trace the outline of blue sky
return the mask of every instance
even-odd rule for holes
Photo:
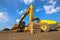
[[[0,30],[4,29],[5,28],[12,28],[13,26],[13,24],[18,23],[18,22],[20,18],[29,7],[31,3],[34,7],[34,15],[35,17],[39,17],[41,21],[42,20],[55,20],[56,22],[60,22],[60,0],[0,0]],[[24,21],[27,23],[29,23],[29,16],[28,15],[24,18],[23,22]]]

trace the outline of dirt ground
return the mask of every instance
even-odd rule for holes
[[[33,34],[20,32],[15,33],[9,32],[0,32],[0,40],[60,40],[60,32],[55,31],[53,32],[42,32],[38,34]]]

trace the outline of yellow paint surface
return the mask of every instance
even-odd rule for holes
[[[43,23],[44,22],[48,24],[56,24],[56,21],[52,20],[40,20],[40,23]]]

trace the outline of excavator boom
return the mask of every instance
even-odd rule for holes
[[[33,21],[33,14],[34,8],[33,10],[33,5],[31,4],[30,6],[26,11],[21,17],[18,25],[19,28],[22,21],[28,13],[29,15],[29,20],[30,22]]]
[[[25,13],[22,15],[18,24],[18,26],[19,28],[22,21],[29,12],[29,9],[27,9]]]

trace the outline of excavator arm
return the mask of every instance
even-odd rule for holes
[[[23,15],[22,15],[18,24],[18,26],[19,28],[21,24],[23,19],[25,18],[28,13],[29,15],[29,20],[30,22],[33,21],[33,14],[34,8],[32,4],[30,6]]]
[[[29,9],[27,9],[25,13],[22,15],[18,24],[18,27],[20,27],[20,25],[22,22],[22,21],[29,12]]]

